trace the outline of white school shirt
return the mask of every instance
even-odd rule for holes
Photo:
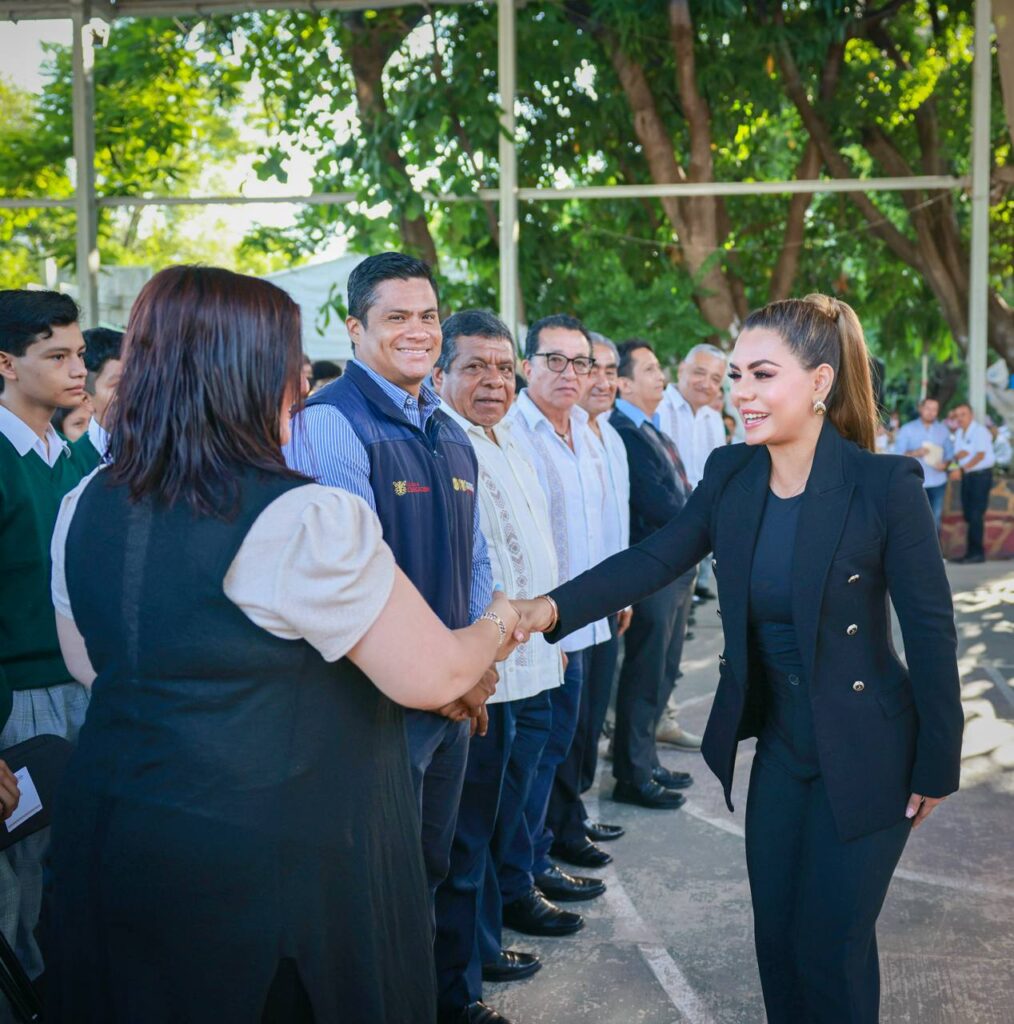
[[[0,431],[14,447],[20,457],[24,457],[31,451],[35,451],[43,460],[49,468],[53,468],[61,455],[70,456],[70,450],[68,445],[51,424],[47,428],[45,441],[27,424],[0,402]]]
[[[502,587],[508,597],[532,598],[549,591],[560,583],[547,505],[536,471],[513,438],[510,428],[503,422],[492,428],[496,441],[491,439],[484,428],[470,422],[444,402],[440,408],[466,432],[474,448],[478,464],[478,499],[481,529],[486,539],[494,582]],[[537,632],[496,668],[501,679],[488,703],[499,703],[527,698],[563,684],[563,669],[560,651]]]
[[[107,430],[101,426],[95,417],[92,417],[89,422],[87,430],[88,437],[93,446],[99,454],[100,458],[105,459],[109,444],[109,434]]]
[[[675,442],[691,486],[696,488],[703,476],[705,463],[713,450],[726,445],[726,434],[721,414],[709,406],[702,407],[696,412],[674,384],[669,384],[665,389],[658,411],[662,430]]]
[[[982,452],[985,456],[972,468],[972,472],[983,470],[993,467],[995,463],[995,459],[992,436],[987,428],[982,424],[973,420],[965,432],[958,428],[955,435],[954,448],[955,452],[967,451],[969,455],[958,463],[964,468],[976,454]]]
[[[574,449],[558,437],[552,425],[524,390],[519,396],[505,419],[512,431],[513,437],[536,470],[542,490],[546,498],[561,582],[566,582],[600,562],[605,556],[604,530],[606,481],[604,462],[594,454],[586,412],[577,405],[570,412]],[[560,648],[568,654],[611,639],[607,619],[601,619],[574,632],[560,642]]]

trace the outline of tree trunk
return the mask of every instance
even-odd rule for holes
[[[999,67],[1003,104],[1008,132],[1012,145],[1014,145],[1014,0],[993,0],[993,18],[997,43],[997,58]]]
[[[426,12],[421,10],[383,31],[366,22],[360,14],[346,15],[342,20],[350,39],[345,55],[349,61],[355,81],[358,114],[364,133],[381,136],[390,132],[392,122],[383,91],[383,73],[386,62]],[[434,268],[438,267],[437,250],[424,214],[412,217],[407,215],[407,197],[392,200],[398,221],[405,249],[422,258]],[[407,166],[395,144],[391,143],[382,148],[382,160],[409,182]]]
[[[953,201],[949,192],[920,193],[907,191],[900,194],[909,214],[909,223],[918,240],[914,243],[887,219],[865,193],[848,193],[849,200],[857,207],[869,224],[871,233],[882,239],[896,256],[923,275],[940,305],[941,311],[960,349],[967,351],[969,294],[968,257],[953,211]],[[849,178],[856,176],[832,140],[831,131],[810,100],[784,35],[779,44],[779,61],[786,92],[795,105],[810,136],[834,177]],[[988,344],[1014,367],[1014,310],[992,290],[989,297]],[[915,115],[923,173],[940,173],[942,167],[933,100],[927,101]],[[913,174],[898,149],[880,127],[868,129],[863,140],[866,149],[891,177]],[[879,29],[875,39],[896,60],[896,49]]]
[[[690,132],[689,173],[676,159],[670,134],[662,118],[643,65],[625,52],[618,37],[600,22],[592,28],[614,67],[632,114],[634,130],[641,145],[653,182],[666,184],[714,180],[711,152],[710,111],[697,88],[693,44],[693,27],[687,0],[671,0],[669,5],[670,39],[677,62],[677,84]],[[721,209],[716,196],[685,199],[665,196],[659,200],[676,237],[683,261],[695,281],[695,300],[705,319],[714,327],[721,340],[729,340],[740,318],[730,272],[722,268],[717,257],[726,234],[720,230]]]
[[[799,263],[805,238],[805,217],[813,199],[813,193],[796,193],[791,198],[787,215],[782,247],[769,286],[769,297],[771,301],[790,297]],[[820,89],[820,99],[822,103],[831,99],[836,89],[845,51],[845,41],[837,40],[830,44],[824,63]],[[797,180],[812,180],[818,178],[822,163],[819,147],[811,138],[807,143],[795,176]]]

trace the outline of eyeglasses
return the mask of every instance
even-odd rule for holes
[[[596,364],[593,358],[580,356],[569,358],[560,353],[547,353],[537,352],[534,356],[540,356],[546,360],[546,364],[549,370],[555,373],[560,374],[564,372],[568,365],[572,365],[577,375],[588,375]]]

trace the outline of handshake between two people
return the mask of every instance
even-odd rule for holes
[[[496,591],[485,613],[491,613],[503,623],[505,634],[495,657],[495,662],[504,661],[520,645],[527,642],[533,632],[546,632],[554,626],[557,618],[556,606],[549,598],[543,597],[532,599],[510,599],[501,591]],[[471,735],[485,736],[488,726],[488,716],[485,705],[494,692],[500,677],[493,663],[472,688],[456,700],[438,709],[438,713],[455,721],[471,720]]]

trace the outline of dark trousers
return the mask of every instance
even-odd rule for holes
[[[585,649],[584,677],[581,689],[574,737],[566,758],[557,768],[550,795],[546,821],[554,839],[564,842],[575,842],[585,838],[584,822],[588,816],[581,797],[594,780],[597,763],[598,740],[607,710],[618,653],[618,642],[616,638],[616,620],[614,615],[610,620],[611,639]],[[590,766],[590,778],[584,782]]]
[[[481,962],[491,962],[499,953],[502,941],[502,905],[525,894],[533,885],[534,844],[526,812],[530,803],[532,785],[552,727],[551,690],[513,702],[514,734],[504,775],[494,832],[489,846],[479,919],[479,945]]]
[[[964,473],[961,482],[961,496],[963,515],[967,525],[967,541],[966,556],[979,557],[984,556],[984,522],[993,483],[992,469]]]
[[[549,851],[555,836],[548,820],[549,805],[558,769],[567,759],[577,730],[588,648],[569,653],[563,684],[549,692],[553,718],[551,730],[536,773],[526,814],[533,839],[533,874],[545,873],[551,866]],[[574,797],[573,791],[569,791],[558,798],[565,807]]]
[[[485,737],[474,736],[469,740],[466,770],[451,852],[449,873],[436,893],[436,936],[435,947],[439,1008],[443,1012],[461,1009],[482,998],[481,959],[478,942],[479,916],[490,843],[495,829],[503,781],[515,735],[513,702],[487,704],[489,723]]]
[[[587,792],[594,783],[597,771],[599,742],[608,710],[616,675],[620,641],[617,635],[617,620],[615,615],[609,618],[611,637],[608,641],[595,645],[589,652],[578,730],[584,737],[580,771],[580,793]],[[587,715],[583,712],[587,706]]]
[[[806,777],[791,773],[778,762],[758,754],[752,768],[746,814],[746,853],[754,915],[756,952],[769,1024],[877,1024],[879,1009],[879,970],[875,926],[892,876],[912,828],[906,819],[887,829],[846,842],[839,840],[822,779],[817,774]]]
[[[451,849],[468,754],[469,723],[452,721],[438,714],[415,710],[405,710],[405,726],[413,785],[420,810],[422,846],[432,909],[437,889],[449,871]]]
[[[625,636],[624,659],[617,688],[616,719],[613,772],[616,779],[641,785],[650,780],[653,768],[658,765],[655,737],[657,723],[671,693],[679,668],[696,570],[692,571],[635,605],[631,624]]]

